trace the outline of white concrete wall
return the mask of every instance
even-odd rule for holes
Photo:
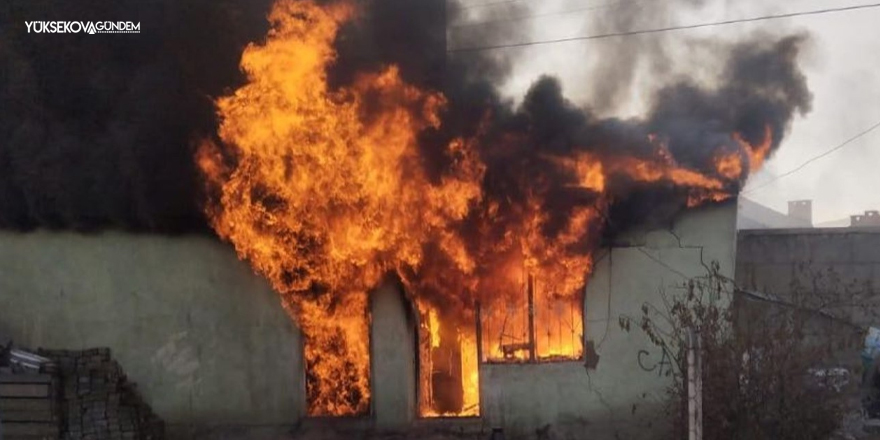
[[[416,397],[416,326],[398,282],[388,282],[384,283],[371,294],[371,402],[377,428],[385,430],[405,430],[414,419],[417,410]]]
[[[268,285],[235,257],[230,247],[207,237],[186,236],[170,237],[113,233],[94,235],[40,232],[25,234],[0,232],[0,332],[25,345],[64,348],[109,346],[157,412],[169,423],[279,425],[294,423],[305,411],[300,336]],[[651,345],[640,331],[623,332],[617,322],[621,315],[640,317],[642,303],[660,304],[659,289],[671,289],[688,278],[706,274],[702,264],[717,260],[723,273],[733,277],[735,245],[735,202],[686,212],[666,230],[632,232],[599,254],[585,299],[586,339],[594,342],[600,358],[596,369],[586,369],[582,362],[518,365],[481,365],[482,429],[502,427],[509,439],[519,434],[534,436],[537,429],[547,429],[559,438],[634,439],[655,435],[664,388],[668,383],[662,351]],[[406,321],[404,304],[395,289],[380,289],[373,295],[373,349],[374,419],[381,428],[404,427],[415,415],[414,323]]]
[[[623,331],[618,324],[621,314],[639,319],[642,305],[647,302],[663,307],[659,292],[663,288],[670,292],[688,278],[707,274],[703,264],[718,261],[723,274],[733,278],[735,247],[735,203],[689,211],[676,220],[669,230],[635,232],[621,238],[615,246],[601,252],[587,290],[585,303],[586,339],[594,342],[600,358],[595,370],[586,369],[582,362],[513,365],[505,364],[482,365],[481,382],[484,424],[488,427],[502,427],[508,435],[535,435],[537,429],[549,429],[556,438],[625,439],[652,438],[663,425],[662,402],[665,397],[664,388],[669,384],[661,350],[650,343],[640,330]]]
[[[189,424],[266,425],[292,424],[305,412],[300,334],[282,308],[278,297],[263,279],[254,274],[246,263],[239,261],[231,247],[205,236],[165,236],[106,233],[92,235],[46,232],[22,233],[0,232],[0,333],[25,346],[72,349],[107,346],[156,411],[169,425]]]

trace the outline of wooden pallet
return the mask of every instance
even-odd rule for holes
[[[0,375],[0,420],[2,420],[4,440],[21,440],[58,439],[60,435],[60,420],[57,396],[58,387],[56,378],[48,374],[32,374],[25,373],[17,374],[6,372]]]

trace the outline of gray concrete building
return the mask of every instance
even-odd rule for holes
[[[874,210],[869,210],[861,214],[851,216],[851,222],[850,226],[856,228],[880,228],[880,211]]]
[[[109,346],[132,380],[138,383],[147,401],[167,423],[174,438],[276,438],[302,421],[306,427],[315,421],[306,420],[301,335],[268,285],[237,257],[231,247],[206,236],[160,236],[114,232],[95,234],[38,231],[29,233],[0,232],[0,332],[24,346],[74,349]],[[507,436],[544,432],[559,436],[589,434],[590,439],[648,438],[664,418],[661,409],[671,364],[666,354],[638,331],[623,331],[617,323],[622,316],[639,316],[644,303],[661,304],[660,292],[676,289],[689,277],[703,275],[708,262],[717,262],[722,273],[733,278],[736,206],[733,202],[684,212],[665,229],[630,231],[599,252],[583,303],[583,342],[589,355],[585,359],[551,362],[479,363],[480,416],[462,419],[421,419],[418,415],[418,352],[412,307],[394,285],[386,285],[371,294],[372,394],[371,414],[358,420],[337,423],[359,429],[407,430],[454,426],[486,433],[502,428]]]
[[[744,289],[761,292],[782,298],[795,299],[799,296],[843,296],[835,304],[860,324],[866,325],[872,323],[859,317],[854,303],[871,300],[880,287],[880,231],[839,228],[784,229],[739,231],[738,235],[736,269],[736,278],[738,286]]]
[[[812,200],[806,200],[788,201],[788,212],[783,213],[770,208],[745,197],[739,197],[737,215],[737,229],[764,229],[787,228],[807,228],[813,226],[812,213]]]
[[[858,353],[862,348],[865,332],[870,326],[880,327],[880,229],[836,228],[805,228],[801,229],[744,230],[738,232],[736,263],[736,283],[741,292],[737,297],[737,312],[746,317],[740,321],[744,331],[756,319],[764,322],[783,321],[780,317],[795,312],[806,318],[805,331],[810,341],[827,349],[827,355],[816,362],[848,366],[859,363]]]

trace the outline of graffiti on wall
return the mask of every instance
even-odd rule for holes
[[[672,374],[673,364],[672,358],[665,347],[661,347],[662,350],[660,354],[652,353],[647,350],[639,350],[637,359],[639,367],[644,371],[654,373],[661,377],[665,375],[667,376]]]

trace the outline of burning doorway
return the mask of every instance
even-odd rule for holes
[[[419,417],[471,417],[480,415],[478,347],[478,341],[474,315],[466,313],[465,316],[454,316],[449,312],[423,301],[418,304],[420,318],[419,337]]]
[[[542,285],[536,277],[530,275],[523,278],[519,287],[511,290],[509,295],[487,295],[471,308],[452,312],[424,301],[418,302],[419,318],[419,417],[472,417],[480,415],[480,363],[495,363],[549,362],[579,360],[583,358],[583,298],[581,294],[563,295],[555,292],[550,284]]]

